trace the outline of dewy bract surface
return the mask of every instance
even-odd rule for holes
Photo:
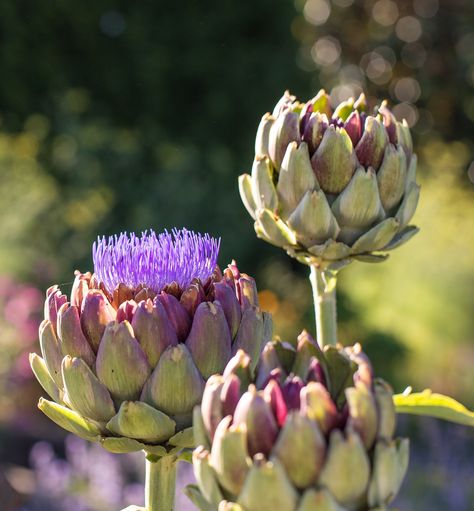
[[[45,305],[45,318],[39,329],[41,356],[32,353],[30,360],[35,376],[54,401],[40,399],[39,407],[45,414],[62,427],[88,440],[98,441],[111,452],[126,452],[144,449],[159,456],[192,445],[192,410],[201,400],[205,382],[210,375],[223,370],[231,357],[240,349],[246,350],[256,365],[263,343],[272,337],[271,315],[260,312],[255,282],[233,263],[222,273],[216,263],[220,241],[184,230],[157,235],[152,231],[141,236],[123,234],[118,237],[98,240],[94,247],[95,274],[77,272],[69,299],[56,285],[48,289]]]
[[[417,232],[417,228],[409,225],[417,205],[420,190],[415,180],[417,159],[413,152],[411,135],[406,122],[398,122],[384,101],[369,114],[364,95],[356,101],[351,99],[332,108],[329,97],[323,90],[316,97],[306,103],[301,103],[287,92],[276,105],[272,114],[266,114],[262,119],[256,135],[254,164],[251,173],[240,176],[239,185],[242,201],[255,221],[255,228],[259,237],[286,250],[292,256],[307,264],[336,269],[356,259],[372,262],[384,259],[386,252],[405,242]]]

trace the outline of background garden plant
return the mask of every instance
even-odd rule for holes
[[[240,202],[234,182],[237,174],[248,171],[254,134],[260,117],[288,86],[301,98],[309,98],[322,86],[338,102],[366,90],[368,98],[388,97],[396,115],[408,117],[419,157],[419,178],[424,191],[414,221],[422,232],[391,256],[390,265],[355,264],[339,275],[339,336],[350,344],[362,340],[378,374],[394,384],[395,392],[402,392],[407,382],[445,392],[472,406],[473,318],[471,314],[474,267],[471,219],[474,214],[470,165],[472,158],[472,38],[474,15],[470,2],[405,1],[401,2],[350,2],[336,1],[285,3],[274,9],[274,2],[265,1],[229,6],[206,1],[198,11],[193,2],[182,2],[163,10],[160,5],[95,3],[87,8],[71,4],[30,4],[25,18],[22,4],[4,3],[0,6],[2,40],[1,67],[0,206],[0,255],[2,274],[40,290],[57,281],[68,294],[74,268],[91,268],[90,243],[98,232],[111,233],[184,225],[224,237],[221,265],[235,258],[258,278],[261,304],[273,313],[276,329],[285,339],[295,339],[303,327],[311,325],[313,316],[306,268],[291,261],[283,252],[257,240]],[[411,475],[396,506],[407,509],[415,499],[420,510],[454,509],[471,511],[470,460],[472,437],[462,428],[427,419],[413,420],[400,420],[400,434],[414,437]],[[1,369],[0,468],[13,482],[13,474],[24,474],[14,485],[29,502],[43,486],[28,467],[28,450],[40,438],[51,442],[59,459],[64,453],[62,431],[33,410],[41,391],[30,374],[18,375],[15,364]],[[13,359],[24,339],[17,326],[10,325],[1,305],[0,320],[9,330],[8,342],[1,336],[2,352]],[[77,487],[83,510],[105,509],[86,498],[86,483]],[[41,503],[50,510],[52,499],[43,490]],[[249,77],[260,85],[248,87]]]

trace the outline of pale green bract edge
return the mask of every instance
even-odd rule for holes
[[[474,427],[474,412],[470,411],[463,405],[454,399],[441,394],[435,393],[428,389],[418,393],[412,393],[410,388],[403,393],[394,395],[393,398],[397,413],[419,415],[432,417],[468,426]]]

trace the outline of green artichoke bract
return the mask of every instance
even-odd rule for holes
[[[402,244],[419,230],[409,224],[418,203],[419,188],[415,180],[417,158],[412,152],[412,140],[406,121],[398,122],[384,102],[369,115],[364,96],[355,101],[351,99],[340,104],[333,110],[328,95],[321,90],[316,97],[306,103],[301,103],[287,92],[276,105],[273,113],[264,115],[258,129],[255,144],[255,158],[251,175],[245,174],[238,179],[242,201],[255,221],[255,229],[259,237],[286,250],[292,256],[305,263],[323,268],[339,268],[354,259],[375,262],[386,257],[384,253]]]
[[[184,230],[158,235],[144,233],[141,238],[131,235],[99,240],[94,247],[95,274],[77,272],[69,300],[56,285],[48,289],[45,305],[45,318],[39,330],[42,357],[32,353],[30,360],[35,375],[53,401],[40,399],[39,407],[48,417],[65,429],[83,438],[101,443],[103,447],[114,453],[141,450],[160,455],[193,446],[192,410],[201,400],[205,382],[212,374],[223,370],[231,357],[242,348],[257,362],[264,341],[271,338],[271,316],[259,310],[256,286],[253,278],[239,272],[234,262],[222,273],[216,265],[219,242],[207,236],[201,236]]]
[[[194,420],[197,448],[193,454],[194,472],[199,485],[187,487],[188,496],[203,510],[278,511],[385,511],[399,490],[408,465],[409,449],[408,439],[393,439],[396,417],[390,385],[374,377],[371,365],[358,344],[352,347],[328,346],[322,351],[305,331],[299,336],[297,347],[281,342],[270,342],[265,346],[255,377],[252,373],[248,356],[241,351],[229,362],[223,374],[211,377],[206,384],[201,407],[196,407]]]

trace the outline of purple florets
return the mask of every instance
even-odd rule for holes
[[[157,235],[153,230],[143,232],[140,238],[133,233],[123,233],[108,238],[100,236],[93,246],[93,254],[94,270],[97,277],[111,294],[120,283],[132,288],[142,286],[147,287],[158,293],[167,285],[175,282],[182,288],[186,288],[194,278],[198,278],[203,282],[209,278],[215,269],[221,240],[213,238],[207,234],[201,235],[185,229],[173,229],[171,234],[166,231]]]

